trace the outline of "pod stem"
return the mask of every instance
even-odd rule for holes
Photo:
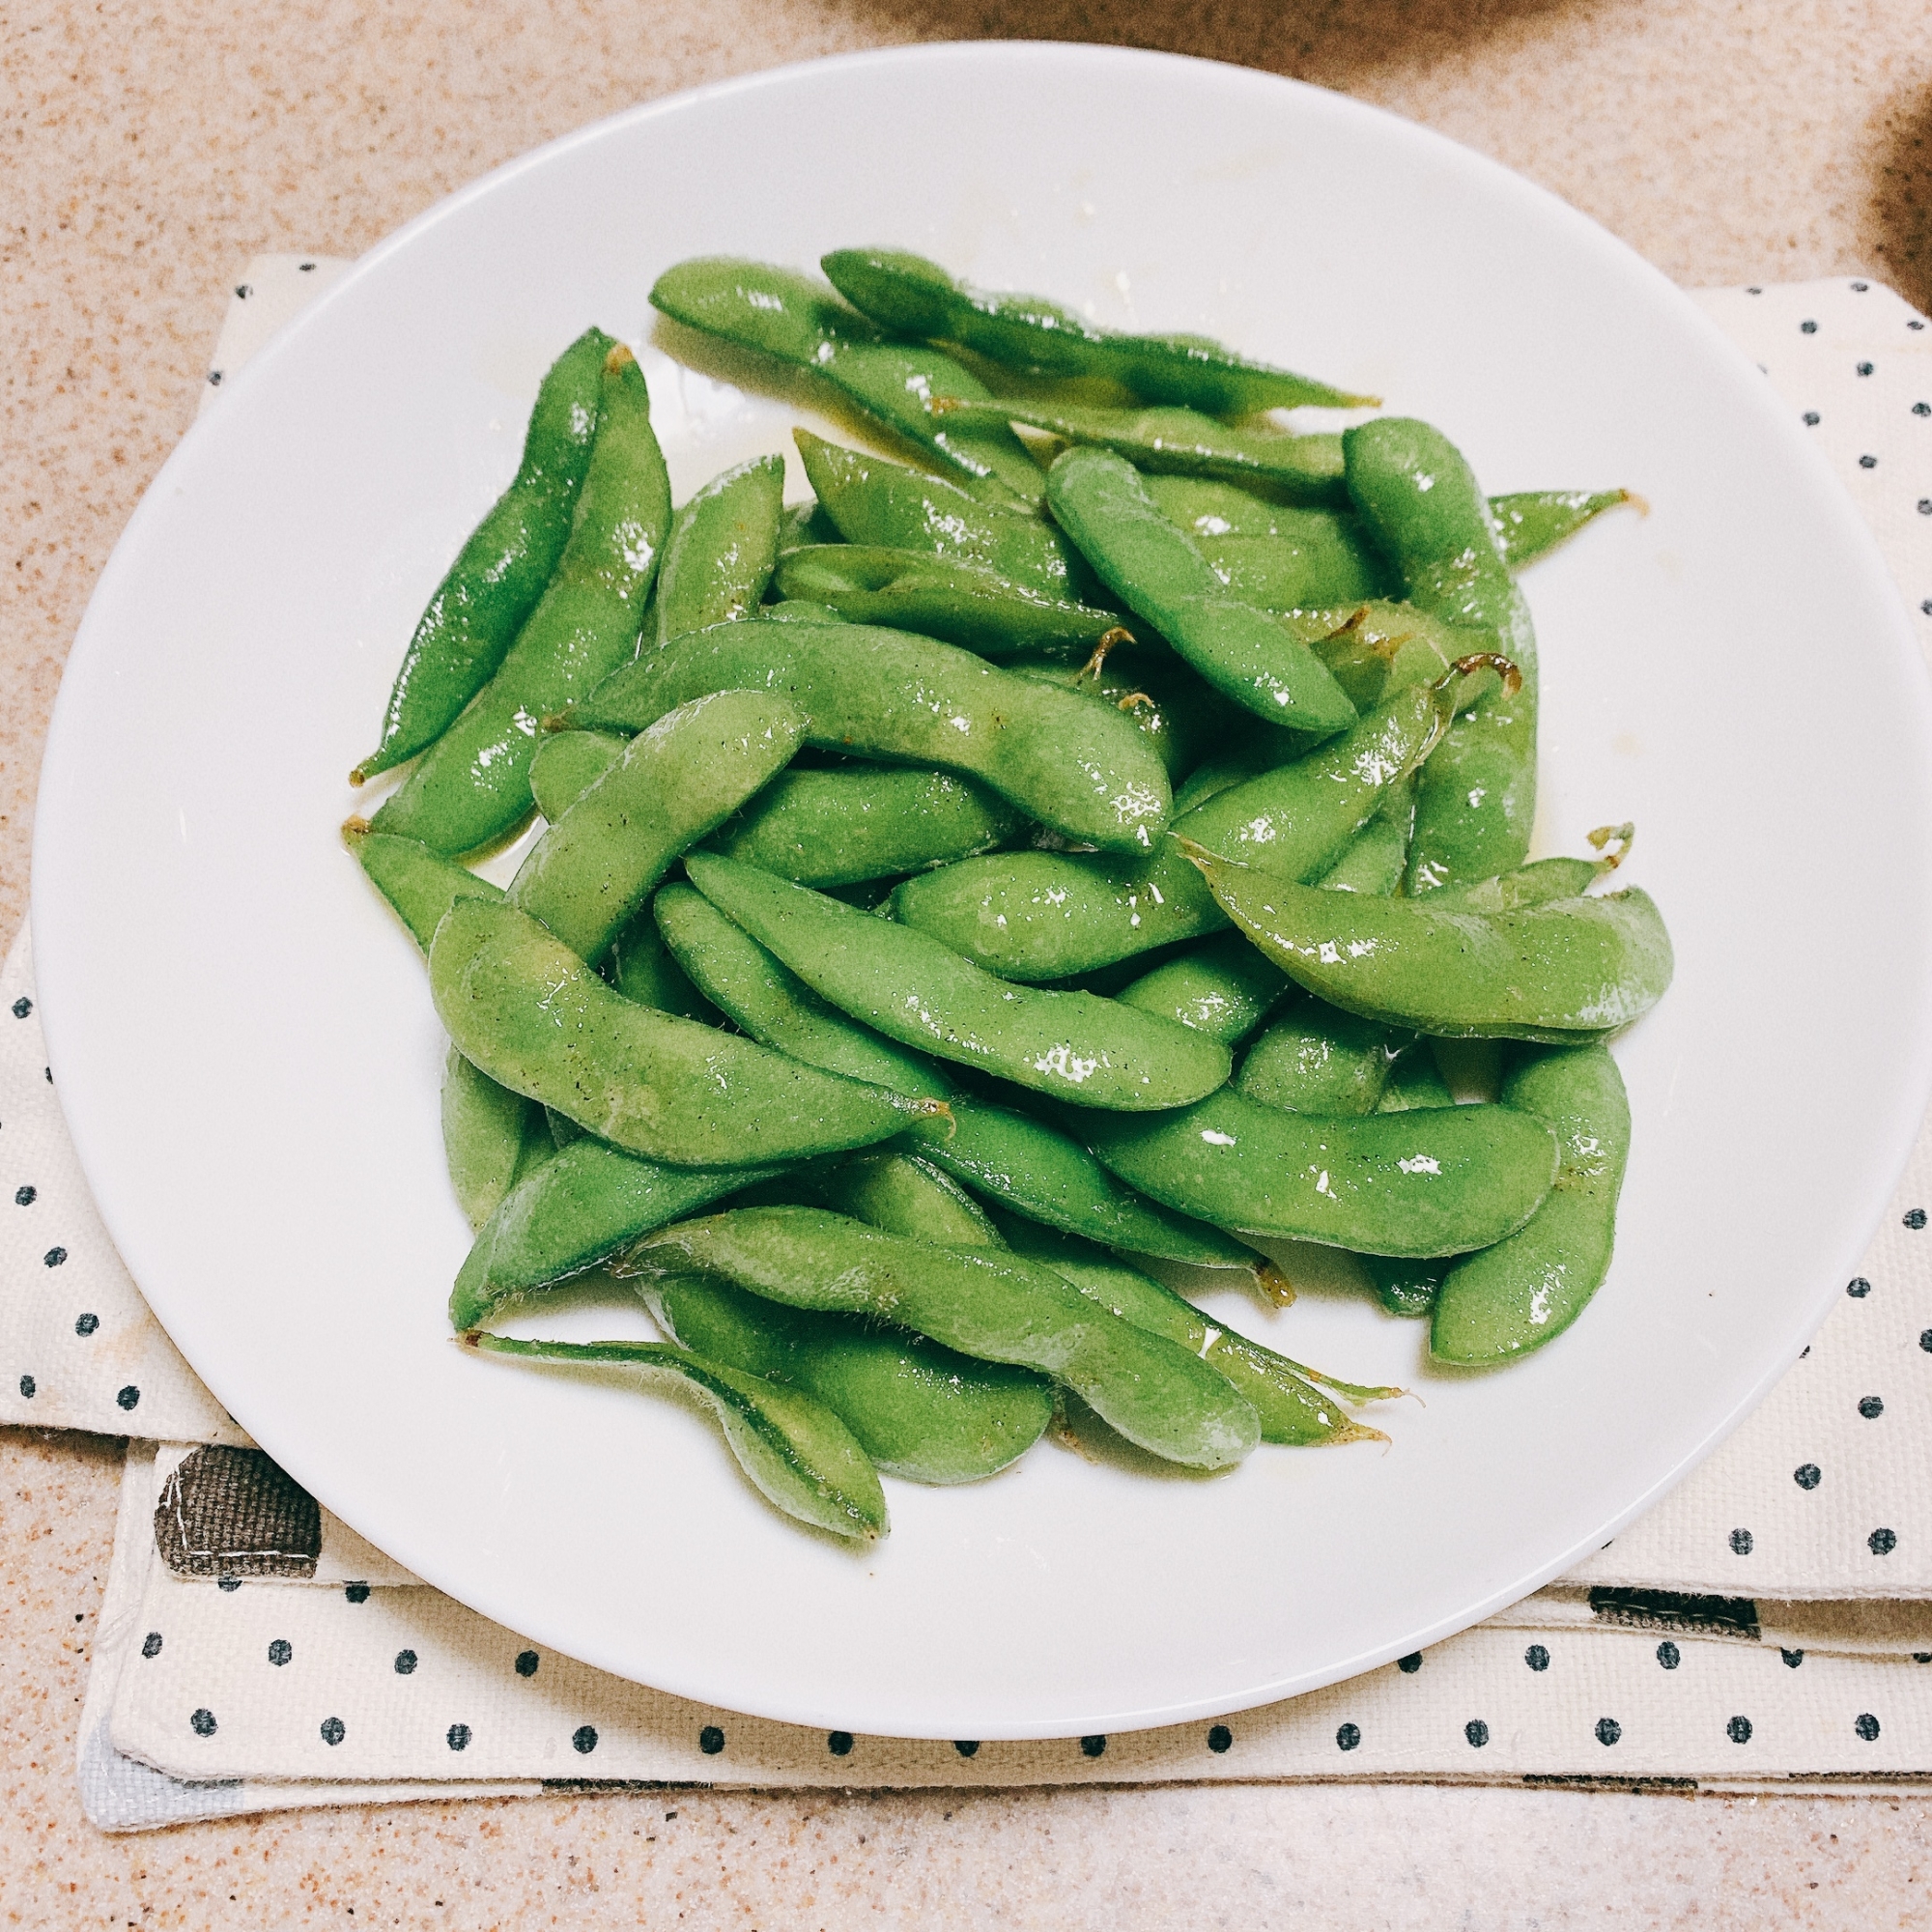
[[[1505,696],[1515,696],[1522,687],[1522,676],[1520,668],[1514,661],[1499,653],[1483,652],[1467,655],[1453,662],[1441,682],[1446,683],[1447,676],[1471,675],[1486,670],[1494,670],[1501,677]]]
[[[1135,641],[1134,635],[1123,626],[1115,626],[1101,636],[1088,661],[1075,675],[1072,681],[1076,684],[1091,675],[1098,683],[1107,659],[1113,648],[1122,642],[1130,644]]]
[[[1588,842],[1602,855],[1598,863],[1598,875],[1603,876],[1617,869],[1629,855],[1634,837],[1634,823],[1628,821],[1619,825],[1599,827],[1587,834]],[[1614,843],[1617,849],[1609,852],[1605,849]]]
[[[1285,1308],[1293,1304],[1297,1298],[1297,1292],[1285,1271],[1272,1260],[1263,1260],[1255,1269],[1255,1283],[1276,1308]]]

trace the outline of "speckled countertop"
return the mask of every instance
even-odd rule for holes
[[[1430,124],[1548,185],[1687,283],[1792,279],[1865,269],[1932,304],[1932,7],[1924,0],[419,0],[404,11],[341,1],[27,0],[0,13],[0,948],[23,916],[39,752],[68,644],[109,548],[191,412],[230,274],[254,251],[307,248],[350,256],[485,168],[599,115],[724,74],[872,43],[1005,35],[1122,41],[1247,63],[1342,89]],[[0,1430],[0,1924],[26,1926],[839,1925],[1267,1926],[1321,1917],[1371,1927],[1806,1923],[1878,1928],[1932,1921],[1932,1801],[1688,1799],[1575,1792],[1382,1787],[1088,1790],[1005,1795],[649,1795],[317,1812],[108,1840],[81,1819],[71,1767],[86,1656],[110,1548],[119,1442]]]

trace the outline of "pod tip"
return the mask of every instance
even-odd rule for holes
[[[620,342],[615,344],[607,355],[604,367],[607,374],[615,375],[636,362],[635,354],[628,346]]]
[[[340,829],[344,843],[354,852],[373,830],[370,821],[358,815],[353,815],[344,821]]]
[[[1297,1298],[1296,1291],[1287,1275],[1275,1262],[1264,1259],[1255,1269],[1256,1283],[1274,1307],[1283,1308],[1293,1305]]]

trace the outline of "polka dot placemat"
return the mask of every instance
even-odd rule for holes
[[[104,1236],[64,1132],[34,1017],[31,938],[24,930],[0,974],[0,1419],[161,1438],[132,1443],[80,1737],[80,1782],[90,1817],[108,1830],[320,1802],[583,1788],[604,1781],[895,1785],[1387,1776],[1763,1790],[1932,1788],[1932,1134],[1920,1142],[1885,1225],[1810,1350],[1749,1422],[1679,1492],[1561,1583],[1447,1644],[1316,1695],[1212,1724],[1037,1745],[923,1744],[799,1730],[688,1704],[550,1657],[422,1586],[326,1513],[250,1446],[168,1345]],[[1932,329],[1889,289],[1857,279],[1699,295],[1807,426],[1869,520],[1932,647]],[[208,408],[247,355],[346,265],[296,255],[257,258],[237,283],[202,401]]]

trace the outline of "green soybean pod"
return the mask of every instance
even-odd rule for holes
[[[652,1284],[645,1297],[663,1326],[687,1346],[744,1374],[797,1388],[841,1418],[878,1469],[927,1485],[952,1485],[985,1479],[1015,1461],[1046,1431],[1056,1407],[1051,1383],[1027,1369],[969,1359],[923,1336],[881,1326],[855,1316],[789,1308],[708,1276],[671,1277]]]
[[[984,291],[957,281],[938,264],[903,250],[845,249],[821,257],[823,272],[849,301],[893,332],[952,343],[1021,373],[1112,382],[1152,401],[1178,403],[1220,414],[1246,415],[1272,409],[1310,406],[1350,409],[1376,401],[1236,354],[1223,345],[1200,335],[1132,333],[1103,328],[1042,298]]]
[[[888,1532],[887,1507],[875,1467],[846,1427],[829,1408],[801,1393],[714,1363],[675,1345],[636,1341],[579,1343],[524,1340],[474,1331],[462,1339],[475,1351],[542,1362],[627,1372],[646,1387],[673,1387],[696,1394],[713,1413],[732,1454],[755,1488],[781,1512],[810,1525],[857,1542],[873,1543]]]
[[[1350,497],[1401,575],[1410,601],[1448,622],[1491,632],[1520,675],[1520,689],[1502,689],[1463,716],[1431,759],[1420,786],[1408,881],[1411,894],[1497,874],[1520,865],[1527,850],[1535,808],[1538,673],[1535,640],[1528,609],[1503,559],[1492,516],[1466,462],[1439,431],[1413,419],[1382,418],[1350,430],[1344,439]]]
[[[1260,482],[1244,483],[1144,470],[1147,491],[1163,514],[1202,545],[1225,539],[1279,539],[1321,547],[1341,545],[1352,555],[1370,557],[1373,548],[1359,519],[1350,509],[1311,507],[1286,500],[1283,494]]]
[[[867,1317],[904,1326],[978,1360],[1026,1367],[1066,1384],[1126,1439],[1166,1460],[1209,1469],[1240,1462],[1259,1438],[1256,1411],[1226,1380],[1179,1346],[1143,1331],[1096,1307],[1057,1273],[996,1250],[949,1248],[888,1234],[823,1209],[773,1208],[740,1209],[656,1231],[632,1246],[623,1268],[647,1277],[708,1272],[787,1306]]]
[[[365,820],[351,818],[342,829],[343,839],[381,893],[401,919],[425,955],[438,923],[459,896],[500,902],[502,890],[417,840],[374,832]]]
[[[807,1178],[818,1204],[885,1231],[949,1246],[1003,1246],[1002,1236],[987,1213],[960,1183],[921,1154],[888,1147],[813,1164]]]
[[[1075,446],[1112,454],[1130,463],[1139,470],[1252,483],[1304,504],[1347,506],[1341,439],[1330,434],[1294,434],[1273,429],[1231,426],[1184,408],[1118,409],[1058,401],[1037,402],[1011,396],[989,400],[951,400],[934,405],[941,421],[980,425],[1022,423]]]
[[[548,589],[489,682],[374,817],[376,830],[418,838],[440,851],[457,855],[485,847],[512,831],[533,809],[528,775],[541,720],[589,691],[636,650],[649,590],[670,518],[668,477],[649,419],[649,400],[644,379],[629,351],[619,347],[607,359],[598,430],[568,544]]]
[[[1548,492],[1520,493],[1491,497],[1490,504],[1504,560],[1511,572],[1519,572],[1566,542],[1605,511],[1628,502],[1637,502],[1640,509],[1646,507],[1627,490],[1599,492]]]
[[[1494,1365],[1514,1360],[1552,1340],[1574,1321],[1601,1285],[1612,1257],[1616,1207],[1629,1152],[1630,1116],[1623,1081],[1609,1053],[1600,1045],[1531,1052],[1519,1062],[1503,1082],[1504,1103],[1545,1122],[1555,1132],[1563,1154],[1551,1194],[1526,1225],[1495,1246],[1462,1260],[1448,1270],[1435,1298],[1430,1351],[1439,1361],[1464,1366]]]
[[[792,432],[822,516],[834,526],[833,535],[852,544],[914,552],[978,566],[1057,601],[1085,602],[1093,580],[1084,560],[1056,528],[1029,511],[984,502],[956,484],[884,458],[832,443],[799,427]]]
[[[629,739],[618,734],[581,730],[561,730],[546,733],[534,754],[529,773],[530,789],[540,814],[552,824],[623,756]]]
[[[1332,866],[1314,882],[1325,890],[1356,892],[1375,896],[1388,896],[1399,890],[1406,874],[1407,854],[1413,825],[1417,781],[1414,771],[1387,787],[1375,813],[1348,843]]]
[[[1638,888],[1598,897],[1563,897],[1519,911],[1486,913],[1462,903],[1328,893],[1196,853],[1210,887],[1236,925],[1295,981],[1341,1009],[1442,1037],[1518,1037],[1558,1044],[1585,1043],[1627,1026],[1655,1005],[1670,981],[1673,964],[1669,939],[1654,901]]]
[[[554,1108],[598,1137],[634,1152],[680,1166],[751,1166],[880,1141],[942,1107],[820,1071],[732,1036],[636,1005],[609,987],[569,949],[517,908],[462,899],[443,918],[430,951],[430,981],[437,1009],[459,1050],[499,1083]]]
[[[1366,1256],[1360,1258],[1383,1308],[1392,1315],[1420,1318],[1429,1315],[1449,1262],[1438,1258],[1404,1258]],[[1448,1108],[1457,1104],[1437,1066],[1433,1042],[1418,1037],[1396,1056],[1377,1110],[1382,1113],[1404,1112],[1418,1108]]]
[[[620,758],[554,822],[526,855],[508,893],[510,902],[535,918],[587,961],[597,961],[679,855],[724,821],[788,762],[804,737],[805,717],[786,701],[762,693],[722,690],[680,705],[631,740]]]
[[[1202,554],[1231,595],[1272,615],[1386,596],[1392,573],[1374,555],[1341,541],[1223,537],[1195,539]]]
[[[492,1320],[505,1309],[598,1266],[650,1229],[686,1216],[783,1171],[779,1168],[674,1168],[629,1153],[594,1138],[582,1137],[521,1172],[482,1224],[450,1291],[449,1320],[459,1333]]]
[[[1039,501],[1041,477],[1037,467],[1006,423],[945,422],[927,409],[932,399],[983,400],[990,391],[952,357],[926,346],[885,341],[876,327],[814,279],[784,268],[729,258],[697,258],[676,265],[659,277],[649,296],[653,306],[678,324],[778,360],[828,384],[878,425],[923,448],[952,470],[966,488],[992,500],[1035,505]]]
[[[1247,723],[1245,717],[1169,651],[1142,646],[1096,656],[1076,668],[1062,661],[1009,660],[1007,667],[1014,674],[1065,688],[1111,704],[1127,716],[1155,751],[1173,782],[1193,770],[1212,744],[1223,738],[1236,722]]]
[[[458,1202],[473,1232],[487,1221],[521,1175],[549,1155],[551,1147],[541,1109],[485,1076],[452,1047],[447,1059],[440,1095],[440,1118],[446,1159]]]
[[[773,576],[777,555],[784,476],[783,457],[770,454],[730,468],[706,484],[675,514],[667,542],[655,601],[657,640],[756,613]]]
[[[1329,735],[1354,723],[1355,709],[1321,661],[1264,612],[1233,598],[1188,536],[1160,514],[1130,463],[1103,450],[1074,447],[1063,453],[1048,475],[1048,497],[1054,514],[1113,593],[1162,635],[1205,680],[1233,700],[1269,721]]]
[[[839,543],[791,551],[779,565],[776,583],[784,598],[822,603],[849,622],[882,625],[936,638],[1000,659],[1033,649],[1091,647],[1119,625],[1118,613],[1048,596],[1027,584],[1005,579],[980,566],[907,551]]]
[[[1239,1093],[1267,1104],[1302,1114],[1358,1116],[1376,1112],[1395,1058],[1413,1037],[1410,1031],[1357,1017],[1304,998],[1269,1026],[1249,1050],[1234,1083]]]
[[[825,1002],[692,886],[672,884],[659,894],[653,909],[667,945],[695,984],[753,1039],[807,1065],[913,1096],[946,1099],[952,1086],[928,1061],[853,1022]]]
[[[776,554],[782,556],[795,549],[807,546],[836,543],[841,540],[839,529],[820,503],[809,500],[785,507],[780,519]],[[795,429],[795,437],[807,434]]]
[[[1049,991],[1004,982],[924,935],[742,865],[706,854],[692,854],[686,871],[699,891],[831,1005],[891,1039],[1092,1107],[1148,1110],[1184,1105],[1225,1082],[1231,1061],[1218,1042],[1158,1018],[1085,993]]]
[[[958,862],[899,884],[889,900],[892,917],[1004,979],[1035,983],[1071,978],[1174,942],[1226,928],[1227,920],[1195,867],[1165,838],[1151,857],[1137,860],[1036,851],[1001,853]]]
[[[515,479],[464,545],[419,620],[386,704],[378,749],[350,774],[355,785],[413,756],[437,740],[496,670],[541,597],[564,551],[599,417],[601,371],[615,343],[594,327],[578,338],[552,366],[539,388]]]
[[[838,770],[787,770],[717,831],[709,848],[798,883],[821,889],[893,878],[977,855],[1013,840],[1027,823],[1025,815],[991,788],[970,778],[943,771],[856,765]]]
[[[1238,931],[1215,936],[1152,969],[1116,996],[1122,1004],[1173,1019],[1210,1036],[1232,1049],[1251,1035],[1289,992],[1293,983]]]
[[[1146,851],[1166,820],[1172,792],[1158,756],[1128,719],[1112,707],[1013,676],[952,645],[878,627],[800,623],[726,624],[682,638],[619,671],[579,707],[575,722],[603,729],[640,730],[681,702],[721,688],[759,690],[786,698],[807,715],[807,741],[823,750],[960,771],[978,778],[1064,836],[1110,850]]]
[[[1242,1269],[1274,1289],[1269,1267],[1251,1248],[1212,1226],[1177,1214],[1122,1185],[1078,1142],[1030,1115],[981,1100],[953,1096],[952,1132],[923,1131],[917,1137],[925,1158],[991,1202],[1033,1222],[1087,1237],[1107,1246],[1202,1267]]]
[[[628,921],[615,939],[604,963],[604,975],[625,998],[664,1012],[713,1026],[723,1023],[717,1008],[695,987],[666,945],[655,919],[653,903],[646,903]]]
[[[1002,1227],[1015,1252],[1056,1271],[1088,1297],[1137,1327],[1179,1344],[1226,1378],[1257,1408],[1262,1441],[1303,1446],[1387,1437],[1346,1417],[1335,1399],[1307,1379],[1294,1363],[1234,1330],[1222,1327],[1170,1289],[1074,1236],[1009,1219]]]
[[[1471,1106],[1358,1118],[1299,1115],[1272,1108],[1228,1087],[1195,1105],[1153,1118],[1085,1114],[1077,1129],[1099,1160],[1122,1179],[1171,1208],[1243,1233],[1309,1240],[1360,1253],[1431,1257],[1487,1246],[1524,1224],[1548,1193],[1556,1167],[1554,1136],[1531,1117],[1502,1106]]]

